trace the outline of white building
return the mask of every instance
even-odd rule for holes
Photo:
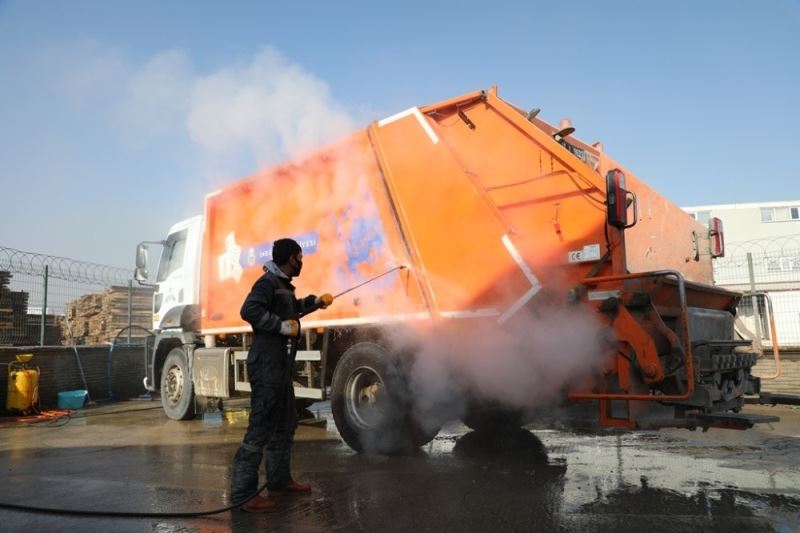
[[[748,291],[751,285],[751,272],[757,290],[768,293],[773,303],[778,342],[780,346],[800,346],[800,200],[793,201],[693,206],[682,208],[700,222],[705,223],[713,216],[723,221],[726,252],[724,258],[715,259],[714,276],[716,284],[733,290]],[[755,332],[760,330],[771,343],[767,310],[764,297],[758,300],[759,316],[753,315],[751,301],[745,297],[739,310],[748,328]]]

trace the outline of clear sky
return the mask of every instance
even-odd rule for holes
[[[522,108],[540,107],[545,121],[571,117],[581,140],[604,142],[606,151],[679,205],[691,205],[800,199],[800,163],[797,128],[800,123],[800,3],[796,0],[728,1],[415,2],[307,2],[93,1],[45,2],[0,0],[0,245],[130,267],[138,241],[162,238],[172,223],[202,211],[202,195],[225,183],[377,119],[411,107],[498,84],[501,97]]]

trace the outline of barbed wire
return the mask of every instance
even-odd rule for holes
[[[24,251],[6,247],[0,246],[0,270],[5,270],[13,273],[37,276],[44,276],[45,266],[48,266],[48,277],[81,283],[103,285],[126,284],[133,278],[133,271],[128,269],[56,256]]]
[[[726,250],[725,257],[717,260],[715,265],[723,268],[747,265],[747,254],[751,253],[754,266],[778,259],[785,258],[800,260],[800,235],[783,236],[757,239],[745,241],[731,242],[725,243]]]
[[[789,252],[795,255],[800,249],[800,234],[784,236],[755,239],[746,241],[730,242],[726,243],[726,256],[745,255],[749,252],[755,254],[778,254],[782,252]]]

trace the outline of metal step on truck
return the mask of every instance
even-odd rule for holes
[[[344,440],[355,450],[382,435],[381,452],[422,444],[435,437],[440,421],[425,419],[415,407],[412,365],[435,350],[420,349],[450,335],[476,330],[513,332],[531,313],[578,310],[592,316],[602,332],[585,354],[594,374],[567,379],[546,401],[593,406],[600,424],[630,428],[685,427],[746,427],[775,418],[743,415],[744,397],[760,393],[760,380],[751,373],[757,359],[748,342],[734,336],[735,307],[741,295],[712,285],[712,259],[725,253],[721,221],[701,225],[606,154],[601,143],[582,143],[567,121],[555,127],[499,98],[495,87],[405,111],[375,122],[330,146],[255,174],[207,195],[203,215],[175,224],[162,241],[142,242],[137,249],[137,280],[154,283],[153,336],[147,350],[145,388],[161,392],[165,413],[172,419],[191,419],[198,404],[248,393],[246,361],[252,328],[239,317],[240,305],[270,257],[271,242],[289,236],[301,243],[306,261],[297,294],[342,291],[378,277],[304,319],[294,378],[296,397],[307,402],[330,399],[337,427]],[[461,415],[471,427],[485,427],[526,410],[526,406],[472,390]],[[533,371],[527,367],[501,368],[519,360],[488,351],[477,355],[501,370],[517,374]],[[399,348],[391,339],[396,330],[411,332],[419,342]],[[547,335],[570,337],[569,327]],[[539,354],[551,358],[557,366],[559,354]],[[450,358],[458,374],[458,357]]]

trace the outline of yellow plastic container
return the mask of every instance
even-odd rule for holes
[[[17,356],[17,362],[13,362],[9,363],[8,385],[6,407],[7,411],[17,411],[24,414],[32,411],[34,406],[38,401],[38,393],[39,369],[28,369],[25,364],[31,360],[33,354],[21,354]]]

